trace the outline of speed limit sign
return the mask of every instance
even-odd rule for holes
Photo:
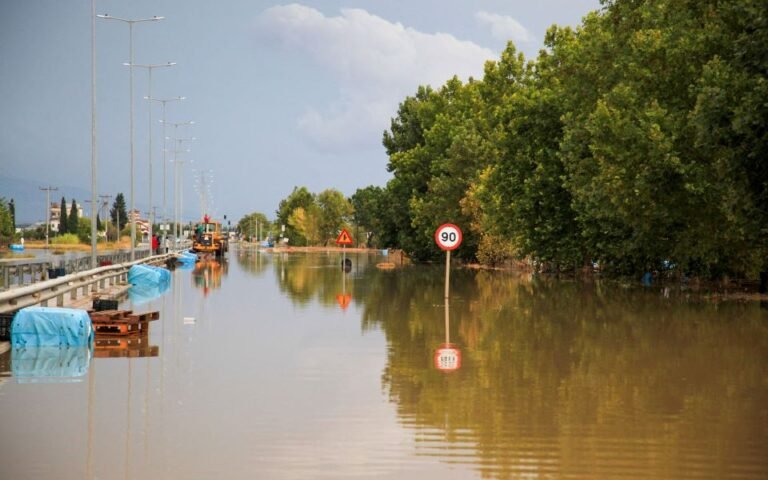
[[[459,247],[463,238],[461,229],[456,225],[447,223],[440,226],[435,233],[435,240],[437,244],[442,250],[451,251]]]

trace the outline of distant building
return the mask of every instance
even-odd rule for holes
[[[61,216],[61,212],[60,203],[51,203],[50,208],[50,230],[58,232],[59,230]],[[83,219],[83,211],[82,206],[78,203],[77,208],[78,217]],[[64,203],[67,211],[66,213],[68,216],[71,211],[72,207],[72,201],[68,204]]]
[[[148,219],[142,219],[139,209],[135,209],[128,212],[128,225],[132,219],[135,219],[137,229],[141,232],[142,236],[146,236],[149,231],[149,223]]]

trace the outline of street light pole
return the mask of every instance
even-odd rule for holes
[[[152,132],[152,105],[150,101],[149,106],[149,155],[148,159],[149,167],[149,212],[148,217],[149,227],[150,249],[151,251],[151,240],[153,233],[154,215],[152,195],[153,189],[153,174],[152,151],[152,141],[153,137]],[[170,67],[177,64],[174,62],[168,62],[164,64],[132,64],[129,66],[133,67],[146,68],[148,72],[148,95],[146,99],[152,99],[152,70],[156,68]]]
[[[108,15],[97,15],[98,18],[121,21],[128,24],[129,28],[129,53],[130,75],[130,175],[130,208],[129,215],[131,223],[130,256],[131,261],[135,261],[135,251],[134,247],[136,228],[136,220],[134,198],[134,126],[133,75],[134,56],[133,53],[133,24],[161,20],[165,18],[160,16],[143,19],[125,19]]]
[[[178,211],[178,220],[177,224],[179,229],[178,236],[180,236],[182,232],[181,222],[183,221],[183,164],[186,163],[184,160],[177,159],[176,163],[178,166],[178,202],[179,206]]]
[[[96,4],[96,0],[91,0],[91,108],[92,118],[91,141],[91,201],[93,206],[96,206],[97,186],[97,145],[96,126],[97,122],[96,111]],[[91,268],[97,268],[97,233],[96,216],[92,207],[91,224]]]
[[[163,126],[162,134],[163,138],[163,202],[162,211],[163,223],[167,225],[167,210],[166,189],[167,185],[166,176],[167,164],[166,123],[167,125],[166,116],[166,103],[173,101],[180,101],[185,99],[185,97],[179,96],[179,97],[164,99],[155,99],[150,97],[146,100],[160,102],[162,105],[162,118],[161,122]],[[162,245],[165,246],[167,234],[167,230],[163,230]]]
[[[180,224],[183,210],[183,165],[185,161],[178,158],[182,141],[191,141],[196,139],[193,137],[191,138],[182,138],[176,139],[178,145],[174,152],[174,194],[175,198],[174,207],[174,242],[181,234],[181,228]],[[191,152],[188,148],[185,152]]]
[[[177,156],[181,146],[181,141],[191,140],[195,140],[195,138],[177,138],[177,128],[180,126],[186,126],[193,125],[195,121],[189,121],[185,122],[169,123],[169,124],[174,126],[174,140],[178,143],[174,148],[174,160],[173,158],[174,166],[174,243],[178,240],[180,233],[180,228],[178,224],[178,220],[180,216],[181,204],[180,206],[179,193],[180,187],[178,177],[179,173],[179,169],[177,165],[178,160]]]

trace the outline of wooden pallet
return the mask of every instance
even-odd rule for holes
[[[159,312],[148,312],[140,314],[135,314],[130,310],[107,310],[103,311],[89,311],[96,336],[143,336],[148,334],[148,326],[149,322],[159,319]]]

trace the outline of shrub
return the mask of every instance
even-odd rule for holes
[[[494,267],[502,264],[513,258],[516,252],[515,248],[509,241],[502,237],[498,236],[483,234],[478,245],[478,250],[476,255],[478,260],[481,264]]]
[[[61,235],[57,236],[51,239],[51,244],[56,245],[72,245],[79,244],[80,240],[76,234],[68,233]]]

